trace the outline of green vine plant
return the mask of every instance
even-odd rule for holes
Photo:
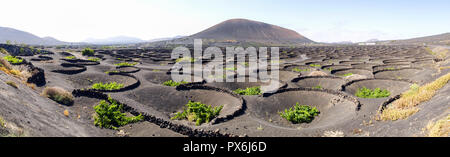
[[[286,110],[283,112],[279,112],[280,116],[285,119],[289,121],[294,124],[301,123],[309,123],[313,120],[315,116],[318,116],[320,112],[319,111],[316,107],[312,107],[305,105],[299,105],[298,101],[296,104],[296,105],[288,109],[284,109]]]
[[[101,90],[116,90],[120,89],[124,87],[124,84],[119,83],[115,82],[107,83],[104,84],[100,82],[101,83],[94,83],[96,84],[92,85],[92,89]]]
[[[245,89],[245,90],[239,88],[233,91],[236,92],[234,93],[241,95],[261,95],[262,93],[262,92],[259,86],[255,86],[257,87],[250,87]]]
[[[163,85],[168,86],[175,87],[180,85],[190,83],[185,81],[177,82],[176,82],[172,80],[168,80],[168,81],[163,82]]]
[[[94,116],[94,125],[103,128],[112,129],[116,130],[118,127],[126,125],[130,123],[133,123],[141,121],[144,119],[144,116],[141,114],[137,116],[129,117],[126,116],[126,113],[123,113],[123,105],[114,100],[110,97],[108,95],[108,101],[104,100],[101,100],[99,104],[95,106],[94,107],[95,112],[96,112]]]
[[[208,123],[213,119],[218,116],[224,105],[213,107],[210,105],[208,106],[199,102],[195,102],[189,101],[186,105],[182,112],[178,112],[170,119],[175,120],[181,120],[186,119],[191,122],[195,122],[197,126],[202,124],[203,123]]]
[[[371,89],[369,89],[365,87],[361,88],[359,88],[355,95],[358,97],[363,98],[381,98],[390,96],[390,92],[389,91],[385,89],[383,90],[379,88]]]

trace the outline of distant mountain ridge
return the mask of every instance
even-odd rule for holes
[[[392,44],[419,44],[438,45],[450,45],[450,33],[444,33],[442,34],[434,35],[422,37],[414,38],[411,39],[397,40],[384,41],[381,43]]]
[[[106,45],[113,44],[132,44],[146,42],[146,41],[135,37],[121,36],[117,36],[115,37],[106,38],[102,39],[98,39],[90,38],[83,41],[84,42],[92,44]]]
[[[6,43],[6,41],[10,41],[11,42],[20,44],[37,45],[62,45],[69,44],[69,43],[61,41],[51,37],[47,37],[41,38],[33,34],[15,29],[6,27],[0,27],[0,43]]]

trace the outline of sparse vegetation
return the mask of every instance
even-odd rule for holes
[[[85,48],[82,52],[82,55],[85,56],[93,56],[95,53],[93,49],[89,48]]]
[[[332,71],[334,69],[330,68],[325,68],[326,71]]]
[[[286,110],[283,112],[279,112],[280,116],[285,119],[295,124],[300,123],[307,123],[311,122],[314,118],[316,116],[320,113],[316,107],[312,107],[304,105],[299,105],[299,103],[296,103],[296,105],[288,109],[284,109]]]
[[[196,61],[196,59],[191,57],[185,57],[181,58],[176,59],[175,63],[176,61],[176,63],[183,62],[191,62],[192,63]]]
[[[3,59],[7,60],[9,62],[14,64],[18,64],[23,62],[23,59],[16,58],[15,56],[7,55],[8,56],[4,56]]]
[[[15,82],[11,81],[6,81],[6,85],[7,84],[15,88],[18,88],[18,86]]]
[[[236,93],[240,95],[261,95],[262,93],[262,92],[259,86],[255,86],[257,87],[251,87],[247,88],[244,90],[239,88],[233,91]]]
[[[121,72],[117,70],[113,70],[112,71],[108,71],[104,72],[107,74],[117,73]]]
[[[320,68],[322,66],[318,64],[311,64],[308,66],[313,67]]]
[[[67,59],[72,60],[77,59],[76,56],[68,56],[64,58]]]
[[[404,119],[415,113],[419,111],[418,105],[423,102],[429,101],[436,93],[436,91],[440,89],[447,84],[450,79],[450,74],[445,74],[447,75],[442,76],[436,80],[423,86],[413,85],[410,90],[402,94],[400,98],[389,105],[380,113],[378,113],[377,120],[391,120],[396,121],[394,120]]]
[[[97,62],[101,60],[100,58],[94,57],[89,57],[88,60],[90,61]]]
[[[233,68],[224,68],[224,70],[236,71],[238,69],[235,67]]]
[[[427,136],[432,137],[448,137],[450,133],[450,115],[448,115],[442,119],[439,120],[435,122],[429,122],[426,128],[428,131],[428,132]]]
[[[381,98],[390,96],[390,92],[389,91],[385,89],[383,90],[379,88],[376,88],[372,90],[365,87],[361,88],[359,88],[357,92],[356,91],[355,96],[362,98]]]
[[[322,86],[318,85],[311,88],[315,89],[323,89]]]
[[[353,73],[348,73],[344,74],[340,75],[340,76],[345,77],[353,75]]]
[[[162,85],[174,87],[177,86],[184,84],[190,83],[185,81],[177,82],[176,82],[172,80],[169,80],[162,83],[164,84]]]
[[[124,87],[124,84],[119,83],[115,82],[106,83],[104,84],[100,82],[101,83],[94,83],[96,84],[92,85],[92,89],[101,90],[116,90],[120,89]]]
[[[61,104],[66,105],[72,105],[74,101],[74,98],[72,94],[64,89],[59,87],[46,87],[43,91],[41,95],[49,98]]]
[[[113,64],[116,66],[120,66],[118,67],[125,66],[134,66],[138,64],[135,62],[122,62],[121,63]]]
[[[178,112],[170,119],[175,119],[179,120],[186,119],[189,121],[194,122],[197,124],[195,125],[200,125],[203,123],[207,123],[211,120],[218,116],[223,107],[223,105],[215,107],[214,108],[210,105],[208,106],[199,102],[195,102],[189,101],[187,105],[185,107],[182,112]]]
[[[2,48],[0,48],[0,53],[7,55],[9,55],[8,51],[6,49]]]
[[[126,113],[123,113],[123,105],[114,100],[110,97],[108,97],[108,101],[104,100],[100,101],[101,102],[97,105],[93,107],[96,113],[94,116],[94,125],[99,126],[97,127],[112,129],[116,129],[121,126],[128,125],[126,124],[137,122],[143,120],[144,118],[141,114],[137,116],[129,117],[126,116]]]
[[[292,71],[297,72],[306,72],[312,70],[308,68],[304,69],[300,69],[296,67],[292,69]]]

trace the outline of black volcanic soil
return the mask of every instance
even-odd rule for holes
[[[53,60],[36,60],[37,56],[21,56],[26,60],[31,62],[34,66],[45,69],[46,86],[33,89],[24,84],[16,77],[0,72],[0,115],[9,124],[13,124],[24,130],[26,136],[142,136],[150,137],[159,136],[237,136],[266,137],[323,136],[328,131],[339,131],[345,136],[424,136],[422,129],[432,120],[448,115],[448,95],[450,87],[447,83],[430,101],[419,105],[420,111],[405,120],[393,121],[375,121],[373,118],[383,103],[390,98],[369,99],[357,98],[354,94],[357,89],[363,87],[389,89],[392,97],[406,91],[412,83],[424,84],[434,80],[438,77],[449,73],[450,69],[437,70],[438,66],[450,66],[447,60],[436,62],[434,57],[419,46],[307,46],[295,48],[284,48],[281,52],[286,51],[280,63],[280,84],[274,94],[268,93],[258,96],[241,96],[233,94],[231,90],[266,84],[261,82],[226,82],[206,82],[192,84],[188,87],[167,87],[160,84],[165,81],[172,79],[169,73],[175,60],[170,59],[170,50],[164,48],[97,50],[103,59],[99,63],[87,62],[73,62],[73,66],[67,66],[67,61],[61,60],[68,55],[74,55],[83,60],[87,60],[77,51],[73,51],[69,54],[58,52],[46,55]],[[123,83],[127,86],[139,81],[140,85],[128,90],[104,93],[124,104],[128,115],[141,113],[147,117],[145,121],[123,126],[116,130],[97,128],[93,123],[93,106],[97,105],[100,99],[83,96],[75,98],[75,103],[71,106],[60,105],[40,95],[44,87],[57,86],[70,91],[77,89],[90,87],[93,83],[113,81]],[[190,99],[214,106],[225,105],[219,117],[210,123],[197,126],[182,120],[170,120],[171,115],[175,112],[180,111]],[[292,124],[281,118],[277,112],[294,105],[298,103],[318,107],[321,113],[310,124]],[[293,72],[292,68],[297,67],[308,68],[323,72],[328,76],[308,76],[311,72]],[[116,68],[115,64],[125,60],[140,61],[135,67]],[[367,76],[371,79],[345,79],[339,76],[346,73],[353,73]],[[128,75],[107,75],[105,71],[116,70],[124,72]],[[72,74],[51,72],[55,69],[73,71],[86,69]],[[0,134],[15,132],[10,128],[1,128]],[[6,84],[7,81],[14,81],[19,85],[17,89]],[[244,77],[232,72],[226,77]],[[307,64],[321,64],[320,68],[312,67]],[[319,85],[324,89],[309,89]],[[69,110],[69,116],[64,116],[64,110]],[[301,55],[309,57],[305,60]]]

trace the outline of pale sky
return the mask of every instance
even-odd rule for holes
[[[63,41],[72,42],[82,41],[88,38],[104,38],[118,36],[126,36],[137,37],[145,40],[182,35],[191,35],[225,20],[235,18],[244,18],[268,23],[294,30],[315,41],[322,42],[350,41],[357,42],[376,38],[381,40],[411,38],[450,32],[450,14],[450,1],[440,0],[425,0],[421,1],[409,0],[376,0],[372,1],[364,0],[318,0],[313,2],[309,0],[300,1],[294,0],[170,0],[40,0],[2,0],[0,12],[0,26],[13,28],[29,32],[41,37],[50,36]]]

